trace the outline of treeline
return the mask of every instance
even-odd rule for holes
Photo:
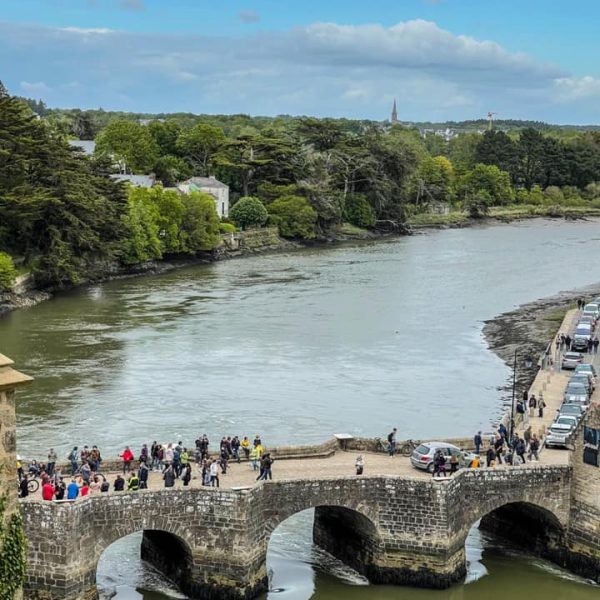
[[[215,248],[220,239],[220,223],[212,197],[197,192],[185,196],[159,188],[150,190],[130,189],[108,177],[113,165],[102,158],[89,160],[68,145],[63,136],[44,121],[37,119],[22,101],[8,95],[0,84],[0,290],[10,289],[19,268],[33,272],[39,286],[58,286],[76,283],[90,274],[105,269],[107,264],[133,264],[171,254],[194,254]]]

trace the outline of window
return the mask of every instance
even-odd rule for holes
[[[225,204],[223,201],[221,204],[221,216],[224,216],[225,210]]]

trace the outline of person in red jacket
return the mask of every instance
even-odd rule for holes
[[[134,456],[128,445],[120,456],[123,461],[123,473],[127,473],[130,472],[131,464],[134,459]]]
[[[49,480],[46,480],[42,487],[42,494],[43,500],[47,501],[51,501],[54,499],[55,489],[52,485]]]

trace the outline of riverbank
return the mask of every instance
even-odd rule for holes
[[[509,223],[517,221],[544,218],[572,220],[583,220],[600,217],[600,209],[591,207],[542,206],[528,205],[512,205],[503,207],[492,207],[487,217],[475,219],[471,218],[464,211],[453,211],[446,214],[421,213],[408,218],[406,223],[412,230],[433,229],[461,228],[484,224],[492,224]]]
[[[195,256],[182,256],[169,258],[159,261],[150,261],[132,266],[125,266],[115,262],[90,266],[88,276],[78,284],[67,287],[41,290],[35,287],[35,281],[31,275],[21,275],[17,280],[11,292],[0,293],[0,317],[15,310],[34,306],[59,294],[83,286],[114,280],[142,276],[160,275],[177,269],[219,261],[319,247],[335,246],[348,243],[380,240],[407,233],[399,233],[365,230],[346,223],[331,231],[326,236],[313,240],[298,241],[285,239],[279,236],[277,228],[269,227],[224,235],[218,248],[213,252],[209,252]]]
[[[600,296],[600,283],[574,291],[567,291],[522,305],[516,309],[502,314],[484,323],[483,333],[489,348],[513,370],[515,350],[517,350],[516,388],[518,394],[531,387],[537,373],[541,356],[554,339],[568,310],[576,307],[577,299]],[[503,392],[503,400],[509,403],[512,395],[512,375],[510,380],[499,390]],[[525,357],[534,358],[531,367],[526,367]]]

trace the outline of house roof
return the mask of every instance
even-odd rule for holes
[[[124,182],[128,182],[137,187],[150,188],[155,184],[156,180],[154,175],[143,175],[121,174],[114,174],[109,176],[116,181]]]
[[[216,188],[229,189],[229,186],[219,181],[213,177],[192,177],[183,183],[193,185],[200,188]]]
[[[69,140],[68,142],[70,146],[78,148],[82,150],[84,154],[88,156],[93,154],[95,150],[96,144],[95,140]]]

